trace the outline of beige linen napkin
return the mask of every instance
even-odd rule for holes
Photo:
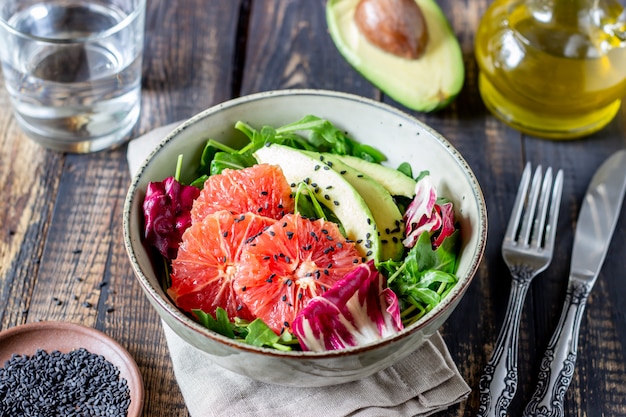
[[[428,416],[466,399],[471,390],[459,373],[440,334],[436,333],[415,352],[395,365],[362,380],[337,386],[317,388],[293,388],[261,383],[227,370],[213,363],[208,355],[185,342],[163,322],[164,331],[170,352],[176,378],[190,413],[192,417],[227,416],[266,416],[270,417],[291,416],[331,417],[338,416],[386,416],[390,417],[419,416]],[[129,143],[127,157],[131,173],[135,173],[148,155],[176,124],[159,128]]]

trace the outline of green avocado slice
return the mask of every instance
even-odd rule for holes
[[[413,198],[415,194],[416,181],[408,176],[395,169],[376,163],[370,162],[354,156],[346,155],[336,155],[335,157],[347,165],[366,174],[379,183],[393,196],[403,196],[409,198]]]
[[[344,163],[337,155],[327,154],[317,154],[311,151],[310,155],[316,157],[341,175],[348,181],[361,196],[370,210],[376,225],[377,235],[381,247],[380,254],[377,260],[383,261],[391,259],[400,260],[404,252],[403,242],[405,229],[403,221],[403,216],[389,191],[377,181],[367,174]]]
[[[363,198],[344,177],[320,160],[319,155],[312,156],[296,149],[277,144],[272,144],[258,149],[254,154],[255,159],[260,163],[266,163],[280,166],[287,180],[293,187],[302,182],[309,184],[315,184],[314,188],[315,198],[322,204],[330,209],[342,224],[348,239],[354,241],[357,249],[364,258],[379,260],[381,256],[381,245],[373,215]]]
[[[429,41],[422,56],[413,60],[400,57],[387,52],[368,41],[358,28],[354,19],[354,12],[360,0],[328,0],[326,7],[326,18],[331,37],[337,48],[346,60],[350,64],[367,79],[393,99],[410,109],[423,112],[438,110],[448,105],[458,94],[463,86],[465,73],[462,53],[459,43],[442,11],[434,0],[416,0],[424,16],[427,26]]]

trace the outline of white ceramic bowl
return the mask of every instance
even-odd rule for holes
[[[412,117],[385,104],[349,94],[315,90],[281,90],[250,95],[219,104],[191,118],[172,131],[151,154],[132,181],[124,206],[124,240],[134,271],[146,295],[165,323],[185,341],[208,354],[218,364],[237,373],[265,382],[293,386],[327,386],[361,379],[389,366],[413,352],[431,335],[439,329],[462,298],[478,268],[485,248],[487,231],[487,213],[481,189],[471,169],[456,149],[437,132]],[[455,204],[456,214],[461,226],[462,247],[457,274],[459,280],[452,292],[434,309],[415,324],[395,335],[370,345],[338,351],[322,352],[287,352],[255,347],[234,341],[206,329],[189,318],[174,305],[161,287],[151,250],[142,242],[143,228],[142,203],[148,181],[160,181],[172,174],[177,155],[184,154],[184,161],[197,161],[207,138],[212,138],[234,146],[248,142],[234,127],[236,121],[243,120],[258,128],[264,125],[278,126],[293,122],[308,114],[326,118],[360,142],[370,144],[382,150],[388,158],[387,165],[394,167],[405,161],[410,162],[415,173],[428,168],[440,195],[450,198]],[[192,177],[194,168],[187,164],[183,174]]]

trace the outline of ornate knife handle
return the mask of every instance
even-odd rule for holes
[[[591,290],[591,285],[579,282],[569,282],[565,303],[559,322],[547,348],[541,363],[536,390],[526,407],[523,414],[524,417],[564,417],[564,397],[573,377],[577,355],[577,348],[580,326],[588,295]]]
[[[509,406],[516,392],[518,379],[517,366],[519,326],[522,309],[532,276],[524,276],[513,279],[504,322],[497,339],[496,346],[479,382],[480,398],[480,405],[477,413],[478,417],[505,417]]]

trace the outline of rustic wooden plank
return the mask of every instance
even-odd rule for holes
[[[59,185],[59,179],[64,160],[62,156],[45,150],[25,136],[21,131],[11,113],[8,93],[0,94],[0,107],[6,110],[0,113],[0,181],[3,193],[0,204],[0,330],[26,322],[31,295],[39,268],[39,258],[44,246],[50,217]],[[0,74],[0,88],[4,89],[3,79]]]
[[[262,91],[293,88],[311,88],[337,90],[374,98],[378,96],[377,90],[348,65],[336,49],[327,31],[323,1],[307,1],[289,0],[278,2],[270,0],[254,1],[249,24],[244,76],[242,82],[241,95]]]
[[[237,60],[238,34],[238,16],[242,1],[189,2],[182,0],[154,2],[148,4],[146,23],[146,48],[144,56],[142,125],[147,129],[188,118],[213,105],[231,98],[234,83],[232,65]]]

